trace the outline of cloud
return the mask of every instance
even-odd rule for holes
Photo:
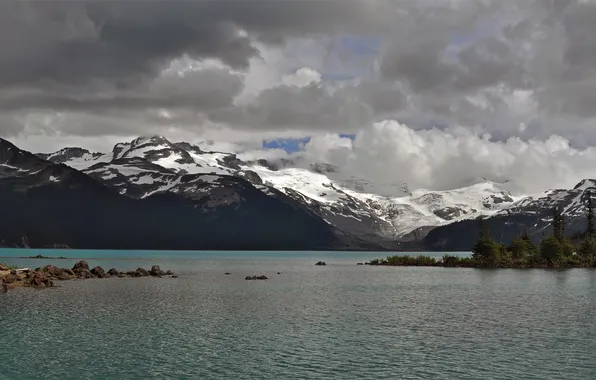
[[[263,140],[312,137],[301,157],[333,161],[350,171],[382,182],[407,181],[413,186],[443,188],[467,183],[477,177],[516,179],[521,191],[575,181],[575,177],[591,173],[577,158],[590,160],[596,142],[596,2],[576,0],[538,0],[518,1],[486,0],[373,0],[351,1],[335,0],[278,2],[251,0],[169,2],[144,0],[123,2],[89,0],[82,2],[0,2],[0,135],[37,147],[42,143],[57,147],[63,142],[99,145],[140,135],[163,134],[174,140],[197,140],[239,143],[257,150]],[[551,161],[544,154],[560,144],[568,146],[551,154],[562,155],[551,171],[563,173],[543,179],[534,178],[534,168]],[[409,127],[380,126],[385,119],[398,120]],[[354,141],[337,137],[342,133],[356,133]],[[460,175],[449,168],[461,166]]]
[[[436,129],[418,131],[393,120],[386,120],[358,133],[354,140],[334,135],[313,137],[305,147],[305,153],[309,160],[328,163],[339,167],[340,177],[351,176],[368,180],[376,185],[375,190],[386,195],[395,195],[405,182],[412,189],[451,189],[473,184],[484,179],[500,183],[508,182],[506,186],[517,194],[538,193],[550,188],[561,188],[572,187],[582,179],[596,177],[596,148],[576,149],[571,146],[569,141],[559,136],[552,136],[545,140],[524,141],[515,137],[502,141],[492,140],[489,135],[480,136],[463,129],[440,130]]]

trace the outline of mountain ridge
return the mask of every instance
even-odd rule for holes
[[[491,220],[506,240],[515,237],[514,229],[524,228],[527,223],[534,236],[543,233],[548,226],[548,216],[555,205],[564,207],[564,214],[570,216],[570,231],[581,224],[581,193],[594,187],[596,180],[586,179],[577,184],[574,189],[552,189],[535,196],[514,196],[507,189],[511,184],[507,181],[496,183],[485,179],[461,188],[441,191],[420,189],[410,191],[405,184],[395,190],[406,195],[386,196],[360,191],[356,184],[367,181],[356,178],[342,178],[337,167],[321,162],[308,163],[307,167],[297,167],[288,159],[279,166],[259,157],[244,162],[236,153],[205,151],[198,146],[185,142],[172,143],[163,136],[147,136],[114,145],[113,152],[72,155],[64,163],[85,173],[97,180],[127,196],[140,199],[167,191],[184,196],[188,189],[201,192],[202,196],[212,196],[210,187],[204,183],[199,191],[196,183],[181,181],[187,175],[227,176],[246,180],[267,196],[286,197],[293,200],[329,224],[349,235],[391,249],[415,248],[436,250],[469,249],[473,240],[475,220],[479,218]],[[467,226],[453,239],[443,236],[451,231],[459,231],[460,226]],[[517,228],[503,228],[499,226],[520,224]],[[47,158],[58,157],[55,153]]]

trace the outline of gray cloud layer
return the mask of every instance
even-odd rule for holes
[[[26,2],[9,0],[0,2],[0,131],[6,137],[31,128],[73,135],[142,134],[174,125],[187,131],[216,123],[255,132],[295,130],[348,132],[369,127],[373,121],[388,117],[406,121],[415,129],[460,125],[477,133],[490,132],[496,140],[516,136],[526,139],[562,135],[578,145],[596,145],[596,2],[575,0],[462,0],[440,1],[429,0],[213,1],[51,1]],[[375,75],[338,84],[324,74],[322,81],[301,87],[274,83],[244,102],[236,101],[247,85],[244,77],[263,56],[264,49],[282,49],[298,39],[314,41],[324,52],[330,39],[346,36],[373,37],[379,42],[379,53],[368,58],[376,68]],[[182,56],[194,60],[217,59],[224,65],[181,74],[163,71]],[[343,55],[334,67],[314,67],[317,71],[338,72],[352,60],[363,60],[356,47],[352,57]],[[40,114],[56,114],[49,121]]]

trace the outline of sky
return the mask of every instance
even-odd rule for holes
[[[257,152],[273,157],[292,157],[334,165],[345,175],[381,183],[407,183],[410,188],[445,189],[469,185],[480,179],[510,183],[517,193],[535,193],[551,188],[572,187],[583,178],[596,177],[596,0],[299,0],[107,1],[103,0],[27,2],[8,0],[0,2],[0,136],[27,150],[46,153],[67,146],[79,146],[107,152],[115,143],[146,135],[162,135],[173,141],[199,142],[244,153]]]

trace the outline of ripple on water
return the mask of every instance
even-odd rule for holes
[[[256,271],[253,261],[234,260],[233,275],[223,276],[226,265],[212,261],[186,260],[180,279],[152,278],[95,280],[64,282],[61,288],[41,291],[23,289],[0,296],[0,334],[3,348],[0,352],[0,379],[152,379],[480,379],[596,379],[596,366],[593,358],[596,347],[596,271],[573,270],[563,273],[545,271],[491,271],[433,268],[372,268],[329,264],[324,270],[293,259],[260,262],[258,272],[271,275],[269,281],[243,281],[244,276]]]

